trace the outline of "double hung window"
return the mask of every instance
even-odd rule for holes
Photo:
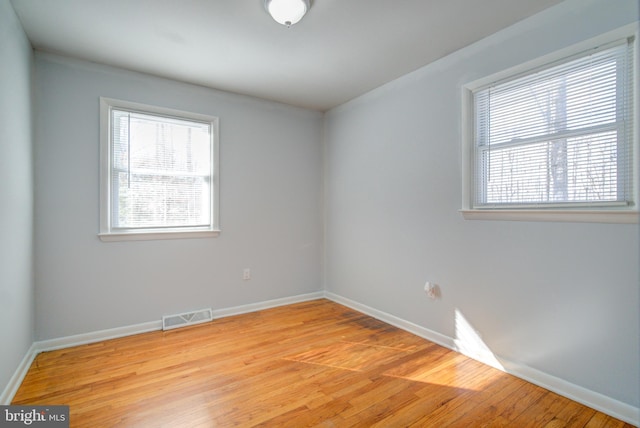
[[[101,98],[101,167],[101,240],[154,239],[212,236],[218,232],[217,209],[217,118],[213,117]]]
[[[472,139],[469,149],[470,188],[467,192],[469,210],[622,210],[635,211],[634,154],[634,39],[629,37],[608,44],[480,85],[469,84],[465,89],[473,112],[472,127],[468,132]]]

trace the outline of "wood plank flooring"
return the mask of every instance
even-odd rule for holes
[[[327,300],[317,300],[216,320],[206,324],[164,332],[159,331],[38,354],[12,404],[70,405],[71,427],[389,427],[632,427],[627,424],[372,318]]]

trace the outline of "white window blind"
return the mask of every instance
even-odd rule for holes
[[[164,234],[175,232],[214,232],[217,226],[214,196],[217,196],[215,167],[216,149],[216,118],[145,106],[114,100],[103,99],[103,115],[107,117],[103,156],[103,169],[107,171],[102,181],[104,195],[101,222],[101,235]],[[153,238],[133,238],[138,239],[157,239]]]
[[[473,202],[474,208],[569,207],[574,206],[627,205],[633,204],[633,39],[628,39],[518,76],[496,82],[473,92],[475,118],[474,141],[475,172]]]

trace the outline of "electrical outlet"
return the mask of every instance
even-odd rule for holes
[[[242,279],[246,281],[251,279],[251,270],[248,268],[244,268],[243,271]]]

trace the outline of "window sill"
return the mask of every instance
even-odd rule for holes
[[[206,231],[163,231],[141,232],[129,232],[107,233],[102,233],[98,234],[101,241],[105,242],[128,241],[157,240],[180,239],[205,238],[211,238],[216,237],[220,234],[220,230],[208,230]]]
[[[466,220],[491,220],[514,221],[566,222],[612,223],[617,224],[635,224],[639,223],[639,212],[628,210],[544,210],[537,209],[511,210],[508,209],[501,210],[462,209],[460,211]]]

